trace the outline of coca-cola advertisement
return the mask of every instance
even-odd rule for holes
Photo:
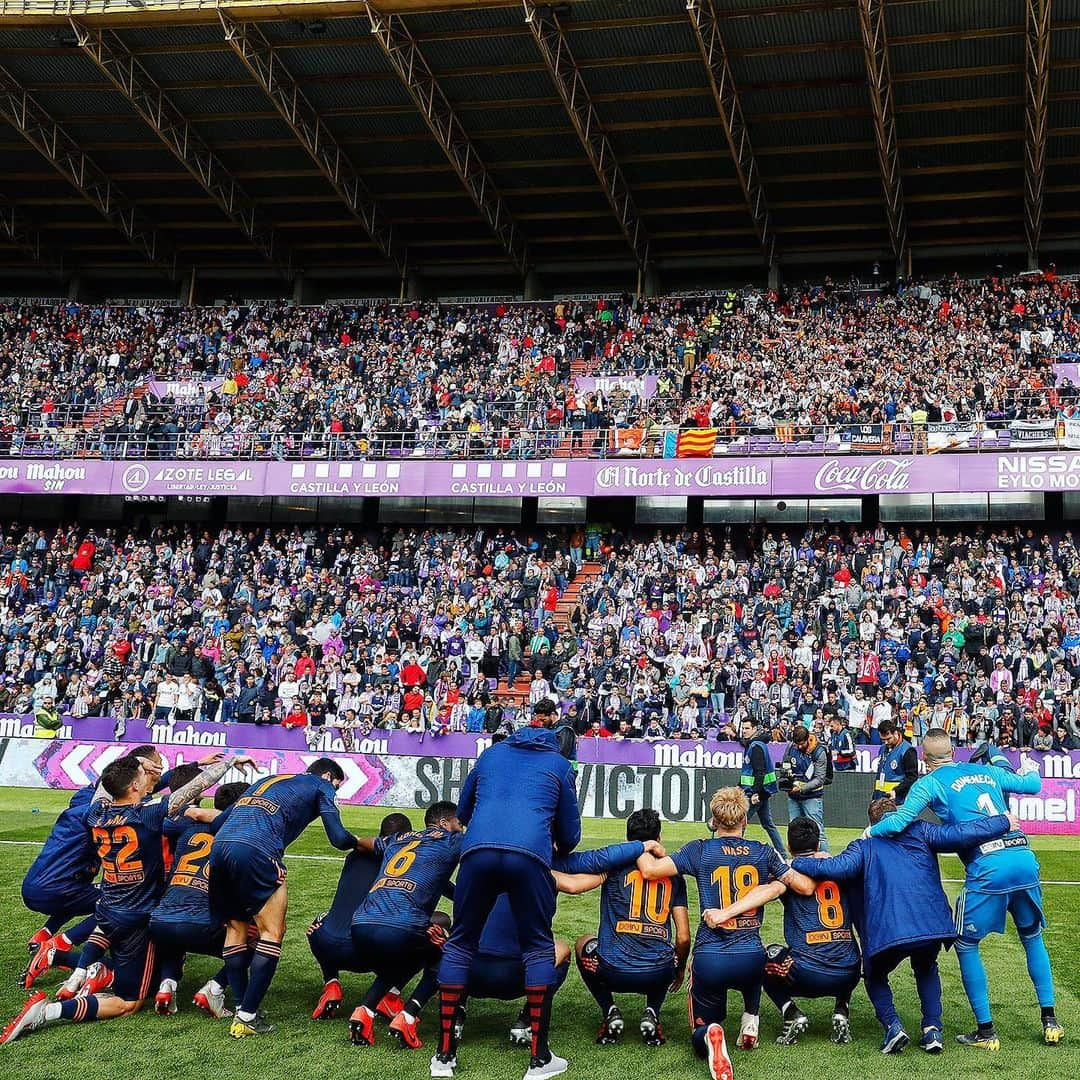
[[[830,493],[873,494],[907,492],[911,489],[911,474],[913,466],[918,463],[917,459],[903,458],[881,458],[866,462],[846,460],[830,460],[820,467],[814,477],[813,488],[815,492]]]

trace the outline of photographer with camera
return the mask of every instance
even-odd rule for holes
[[[824,823],[824,789],[829,780],[829,758],[827,749],[803,726],[796,726],[792,732],[791,741],[778,768],[778,788],[787,793],[789,821],[801,816],[809,817],[817,823],[820,831],[820,850],[828,852],[829,848]]]

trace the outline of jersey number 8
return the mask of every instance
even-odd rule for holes
[[[823,928],[834,929],[842,926],[845,918],[843,909],[840,899],[840,891],[835,882],[826,880],[818,884],[815,890],[815,897],[818,903],[818,917]]]

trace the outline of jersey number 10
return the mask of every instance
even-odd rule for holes
[[[634,869],[625,876],[624,883],[630,890],[629,919],[637,921],[645,920],[656,925],[666,926],[669,918],[673,889],[671,879],[664,878],[650,881],[646,881],[640,871]]]

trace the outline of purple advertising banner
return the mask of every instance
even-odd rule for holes
[[[199,400],[203,399],[209,392],[219,390],[224,384],[225,378],[217,377],[209,380],[172,380],[153,378],[147,382],[148,391],[157,397],[169,397],[180,402]]]
[[[420,806],[439,797],[451,797],[478,756],[492,743],[487,735],[451,734],[440,736],[378,731],[356,738],[348,751],[335,727],[317,733],[241,724],[198,723],[171,725],[129,721],[119,734],[111,717],[70,718],[54,733],[35,728],[32,716],[0,715],[0,734],[6,750],[0,757],[0,784],[21,787],[76,788],[97,781],[104,766],[136,744],[151,743],[158,747],[170,765],[195,760],[217,749],[242,751],[256,758],[260,776],[304,770],[317,756],[332,755],[347,774],[340,801],[363,805]],[[596,810],[592,797],[607,792],[613,783],[633,786],[647,805],[650,792],[665,791],[665,780],[654,786],[656,778],[676,776],[683,785],[690,774],[710,776],[715,785],[714,770],[740,770],[744,749],[735,743],[580,738],[577,743],[580,795],[597,816],[609,816]],[[1029,759],[1039,767],[1043,789],[1035,796],[1015,796],[1010,804],[1031,833],[1080,834],[1080,754],[1006,753],[1014,765]],[[856,772],[874,773],[882,747],[859,746],[856,753]],[[689,802],[679,811],[664,810],[671,820],[692,820],[693,806]],[[769,745],[774,760],[779,760],[786,747],[779,743]],[[970,752],[960,749],[956,756],[963,761]]]
[[[582,376],[575,378],[574,385],[579,392],[601,391],[607,393],[619,389],[642,398],[650,398],[656,394],[658,379],[656,375],[643,375],[641,376]]]
[[[1059,386],[1066,378],[1074,385],[1080,385],[1080,363],[1063,361],[1053,364],[1053,370],[1056,378],[1056,382]]]
[[[1057,491],[1080,490],[1080,449],[1043,452],[869,456],[731,457],[720,455],[704,459],[647,458],[442,461],[417,458],[365,461],[245,461],[241,460],[107,461],[68,459],[10,459],[0,462],[0,494],[202,495],[385,496],[459,495],[517,497],[576,495],[679,495],[716,496],[877,495],[938,492]]]

